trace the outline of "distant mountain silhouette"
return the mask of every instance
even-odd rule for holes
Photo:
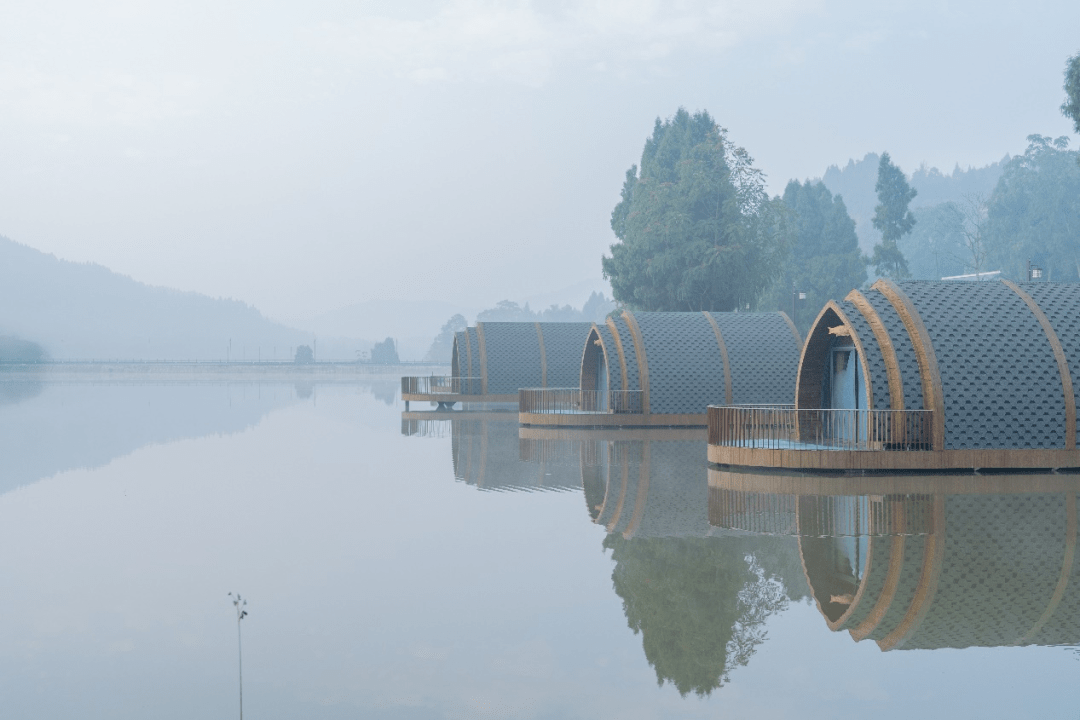
[[[39,343],[52,359],[225,360],[231,338],[231,359],[289,359],[293,347],[313,342],[310,334],[267,320],[257,309],[236,300],[212,298],[201,294],[146,285],[96,264],[68,262],[0,236],[0,334]]]

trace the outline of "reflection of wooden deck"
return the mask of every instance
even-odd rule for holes
[[[402,393],[401,400],[408,402],[429,402],[449,404],[457,403],[478,404],[503,403],[518,404],[518,394],[474,394],[452,393]]]
[[[707,470],[709,488],[752,493],[801,496],[841,496],[910,495],[939,493],[958,494],[1012,494],[1073,492],[1080,491],[1080,475],[1058,473],[982,475],[964,474],[893,475],[889,474],[857,475],[845,474],[837,475],[786,473],[744,472],[734,469],[711,467]]]
[[[519,422],[523,425],[547,427],[582,428],[660,428],[664,427],[703,428],[707,425],[707,414],[605,413],[596,413],[582,412],[580,413],[519,413]]]
[[[509,410],[427,410],[425,411],[405,411],[401,413],[401,420],[410,421],[480,420],[485,421],[508,422],[517,422],[516,413]]]
[[[705,441],[707,434],[705,428],[679,427],[595,427],[579,428],[557,427],[537,427],[521,426],[519,430],[519,438],[523,440],[561,440],[594,441],[650,440],[663,441]]]
[[[844,450],[747,448],[711,444],[707,447],[709,463],[725,466],[771,468],[788,470],[841,472],[846,471],[932,471],[999,469],[1051,469],[1080,470],[1080,450],[1050,449],[1004,449],[867,451],[863,450]]]

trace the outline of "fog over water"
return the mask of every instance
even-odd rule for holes
[[[1075,717],[1080,698],[1080,480],[1068,375],[1080,282],[1080,2],[861,3],[852,0],[312,0],[292,3],[104,0],[0,3],[0,719],[379,718],[384,719]],[[905,471],[836,477],[709,464],[708,436],[717,458],[844,451],[861,468],[908,452]],[[847,294],[878,279],[998,276],[1024,285],[917,284],[950,321],[938,328],[895,298]],[[936,404],[993,430],[940,453],[943,422]],[[701,427],[707,403],[790,403],[799,367],[798,408],[710,408],[713,428]],[[1074,55],[1073,123],[1062,115],[1063,70]],[[926,474],[916,464],[987,471]],[[844,296],[860,303],[833,328]],[[250,614],[239,618],[230,593],[240,592]],[[970,445],[1009,435],[1009,447]]]
[[[0,488],[0,579],[6,610],[0,620],[0,689],[6,718],[226,718],[237,711],[235,619],[226,592],[239,590],[250,602],[243,628],[245,712],[251,717],[504,718],[665,717],[836,717],[838,711],[889,717],[1066,717],[1076,705],[1078,661],[1070,648],[973,645],[962,650],[881,650],[871,640],[855,643],[846,632],[830,632],[807,587],[796,536],[750,534],[726,527],[707,494],[703,440],[592,440],[601,453],[581,452],[588,443],[546,441],[543,462],[519,456],[514,418],[442,421],[443,432],[402,435],[400,400],[379,398],[374,385],[317,385],[307,394],[287,385],[203,388],[183,402],[171,401],[175,388],[149,385],[100,387],[44,384],[37,395],[0,406],[2,428],[65,423],[70,461],[17,488]],[[975,497],[993,510],[989,541],[1010,557],[1027,549],[1061,549],[1062,534],[1044,523],[1009,526],[1010,513],[1033,509],[1022,495]],[[1025,629],[1041,607],[1006,594],[1024,586],[1011,569],[972,590],[972,601],[1000,608],[975,631]],[[137,405],[168,406],[181,420],[162,412],[141,416],[142,436],[115,448],[111,460],[79,452],[101,418],[136,413]],[[1052,589],[1062,565],[1057,555],[1032,570],[1030,580]],[[963,558],[967,532],[949,516],[947,539]],[[26,442],[3,452],[18,466],[37,452]],[[551,492],[536,486],[546,473],[556,476]],[[960,580],[945,574],[940,594]],[[984,564],[976,552],[967,564],[977,570]],[[1079,624],[1064,616],[1067,638]],[[231,396],[234,416],[221,411]]]
[[[909,174],[923,163],[943,169],[984,165],[1023,151],[1027,134],[1066,135],[1071,127],[1059,113],[1063,62],[1075,50],[1080,8],[1075,2],[868,5],[856,2],[634,3],[425,2],[421,3],[141,3],[109,1],[8,3],[0,11],[0,234],[66,259],[97,262],[147,283],[241,299],[277,319],[303,321],[351,304],[380,300],[443,302],[472,313],[504,299],[580,304],[603,283],[598,259],[613,239],[608,223],[625,170],[636,161],[655,118],[669,116],[680,106],[709,110],[767,174],[774,194],[791,178],[820,177],[829,166],[885,149]]]

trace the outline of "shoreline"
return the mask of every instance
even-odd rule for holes
[[[308,380],[346,382],[377,376],[397,376],[420,373],[442,374],[448,369],[448,365],[431,363],[407,363],[392,365],[350,362],[320,362],[309,364],[297,364],[290,362],[230,362],[216,361],[202,362],[172,361],[158,362],[59,361],[42,363],[0,363],[0,380],[50,382],[79,381],[113,382],[134,381],[285,381]]]

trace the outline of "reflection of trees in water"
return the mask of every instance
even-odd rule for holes
[[[656,672],[659,686],[670,681],[684,697],[691,692],[704,697],[728,682],[731,670],[747,663],[767,637],[765,626],[767,619],[807,595],[799,563],[797,544],[789,538],[742,538],[730,537],[636,538],[628,540],[614,532],[605,538],[604,547],[611,550],[615,566],[612,577],[615,591],[622,600],[629,627],[641,635],[645,656]]]
[[[0,406],[16,404],[39,395],[42,391],[44,386],[41,382],[34,380],[4,380],[0,382]]]
[[[386,405],[390,406],[394,404],[396,398],[400,383],[396,380],[373,381],[370,387],[370,390],[375,399],[382,401]]]
[[[296,396],[299,399],[308,399],[312,397],[315,385],[314,382],[308,381],[299,381],[294,384]]]

